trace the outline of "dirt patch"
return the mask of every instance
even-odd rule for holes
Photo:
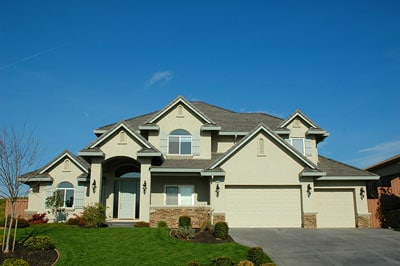
[[[54,264],[57,260],[58,259],[58,255],[56,250],[47,250],[41,251],[31,250],[25,247],[20,243],[16,243],[16,245],[13,253],[5,254],[4,254],[0,252],[0,263],[6,259],[7,258],[21,258],[25,260],[29,263],[30,266],[50,266]]]
[[[226,239],[220,239],[215,237],[212,231],[201,231],[197,233],[196,233],[195,237],[191,240],[189,241],[200,243],[217,244],[221,243],[225,243],[234,242],[234,240],[228,235]]]

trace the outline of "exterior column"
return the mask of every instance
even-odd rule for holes
[[[91,170],[89,188],[89,198],[88,203],[91,204],[100,203],[101,201],[102,181],[102,163],[103,159],[97,159],[97,158],[92,160],[91,166]],[[94,181],[96,185],[96,187],[97,188],[93,189],[93,185]]]
[[[210,204],[212,212],[211,222],[214,224],[218,222],[225,222],[225,212],[220,211],[224,209],[223,203],[223,199],[225,191],[224,181],[224,177],[218,176],[212,176],[210,179]],[[217,194],[217,186],[219,191]]]
[[[308,179],[310,180],[303,180],[304,182],[301,186],[302,208],[302,227],[305,228],[317,228],[317,222],[315,208],[314,203],[315,201],[314,186],[312,178]]]
[[[141,221],[149,222],[150,218],[150,207],[151,201],[150,203],[151,195],[151,175],[150,171],[151,163],[151,158],[147,158],[140,161],[141,165],[140,182],[140,204],[139,217]],[[144,191],[143,186],[146,181],[146,191]]]

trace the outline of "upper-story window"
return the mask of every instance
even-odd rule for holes
[[[173,131],[169,134],[168,141],[168,153],[171,154],[184,155],[188,155],[192,154],[192,138],[191,134],[187,131],[182,129],[177,129]]]
[[[312,154],[311,140],[303,138],[290,138],[286,141],[290,144],[301,153],[304,155],[309,156],[313,155]]]

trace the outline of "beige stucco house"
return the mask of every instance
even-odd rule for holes
[[[319,155],[318,146],[329,134],[299,110],[284,119],[261,113],[238,113],[202,102],[187,100],[180,95],[161,110],[95,129],[96,139],[76,155],[68,151],[62,153],[42,168],[36,171],[34,177],[20,179],[30,185],[28,213],[46,212],[45,198],[60,189],[64,198],[66,213],[70,216],[81,213],[84,206],[100,202],[107,207],[107,220],[112,221],[148,221],[154,227],[159,220],[167,221],[170,226],[176,226],[178,217],[184,214],[190,215],[194,224],[198,226],[208,218],[214,222],[224,220],[232,227],[298,227],[313,228],[336,227],[369,227],[369,217],[365,188],[366,180],[377,180],[376,175]]]

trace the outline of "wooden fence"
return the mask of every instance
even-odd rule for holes
[[[15,216],[18,217],[25,218],[26,216],[25,211],[28,207],[28,199],[18,199],[16,203],[16,212]],[[11,203],[8,199],[6,202],[6,206],[5,215],[7,216],[11,214]]]

